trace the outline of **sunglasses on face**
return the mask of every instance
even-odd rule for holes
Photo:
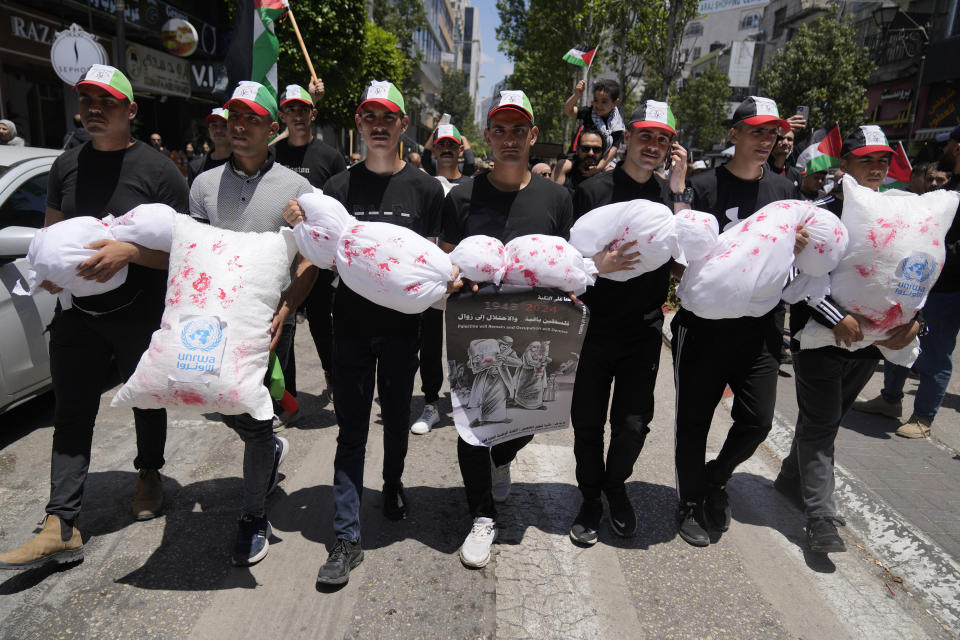
[[[579,144],[578,149],[588,154],[592,153],[597,154],[601,153],[603,148],[602,146],[580,145]]]

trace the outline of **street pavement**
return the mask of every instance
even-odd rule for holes
[[[104,392],[80,526],[86,540],[86,561],[62,570],[0,573],[0,638],[539,638],[949,638],[960,634],[957,576],[956,529],[922,514],[960,514],[955,488],[957,454],[942,443],[889,438],[896,424],[846,421],[838,443],[838,488],[850,525],[842,530],[849,552],[827,556],[805,551],[802,515],[771,488],[795,415],[791,378],[781,379],[778,424],[767,443],[728,483],[734,513],[731,529],[706,549],[692,548],[676,536],[673,455],[674,393],[669,349],[662,350],[653,428],[627,489],[641,519],[635,538],[615,537],[604,522],[595,548],[574,547],[566,534],[579,506],[570,429],[537,436],[513,463],[513,491],[500,510],[500,534],[489,566],[472,571],[461,566],[456,553],[470,526],[456,456],[456,436],[445,397],[446,420],[427,436],[411,436],[404,479],[411,508],[409,519],[394,524],[381,516],[381,423],[374,403],[361,518],[365,559],[343,589],[317,591],[314,578],[332,543],[332,466],[337,428],[331,405],[321,405],[322,376],[306,326],[300,325],[296,343],[303,416],[282,434],[291,444],[280,487],[267,501],[274,534],[267,559],[252,568],[233,568],[229,561],[240,501],[242,442],[217,419],[171,411],[164,471],[165,515],[152,521],[135,523],[129,513],[134,484],[134,434],[129,411],[108,408],[117,386]],[[53,397],[49,394],[0,417],[0,549],[27,541],[42,515],[48,489]],[[935,434],[959,429],[955,386],[935,425]],[[721,407],[715,417],[709,447],[716,452],[730,423],[729,411]],[[423,404],[418,385],[410,415],[417,416]],[[894,471],[924,482],[892,483]],[[944,499],[938,511],[926,496]]]

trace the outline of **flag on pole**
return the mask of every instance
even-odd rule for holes
[[[281,18],[289,6],[287,0],[254,0],[254,8],[256,15],[253,24],[252,70],[250,79],[263,85],[271,91],[276,100],[278,94],[277,63],[279,53],[279,45],[274,26],[275,22]]]
[[[804,150],[798,158],[797,167],[803,174],[816,173],[838,166],[841,154],[842,142],[839,126],[837,124],[818,145],[811,145]]]
[[[590,47],[582,45],[577,45],[569,50],[563,57],[563,60],[574,65],[589,68],[597,50],[598,46]]]
[[[880,187],[880,191],[885,191],[891,189],[897,189],[906,190],[909,184],[912,167],[901,141],[895,146],[894,153],[891,159],[887,175]]]

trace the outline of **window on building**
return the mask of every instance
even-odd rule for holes
[[[753,11],[744,14],[741,19],[740,28],[742,30],[758,28],[760,25],[762,17],[762,12],[758,11]]]
[[[786,8],[785,7],[776,10],[774,14],[774,21],[773,38],[776,39],[782,35],[784,30],[784,24],[786,16]]]
[[[702,56],[701,55],[702,48],[698,46],[699,47],[694,47],[692,50],[692,58],[690,59],[694,60],[698,59]]]
[[[685,36],[698,36],[703,34],[703,24],[698,22],[693,22],[688,25],[685,32]]]

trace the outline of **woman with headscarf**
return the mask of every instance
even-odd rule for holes
[[[24,139],[18,136],[16,126],[11,120],[5,119],[0,119],[0,145],[17,146],[25,146],[25,142]]]

